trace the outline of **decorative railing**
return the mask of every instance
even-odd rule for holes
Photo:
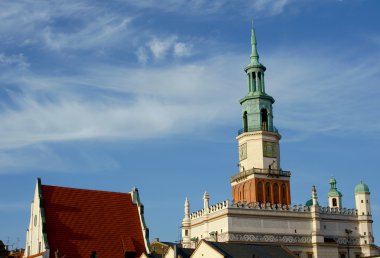
[[[250,126],[247,128],[243,128],[239,130],[238,131],[238,135],[239,135],[246,132],[262,131],[275,132],[273,133],[278,133],[278,129],[276,127],[272,126]]]
[[[198,219],[202,217],[207,214],[215,213],[222,210],[229,209],[241,209],[256,210],[284,212],[293,212],[303,214],[311,212],[311,207],[303,204],[293,205],[280,204],[262,203],[257,202],[253,203],[241,202],[237,202],[235,203],[228,200],[209,206],[207,210],[203,209],[190,213],[190,220]],[[320,214],[342,215],[351,216],[355,216],[358,214],[355,208],[351,209],[345,208],[334,208],[318,206],[318,210]]]
[[[239,172],[230,178],[230,180],[231,182],[238,181],[247,177],[250,175],[255,174],[259,174],[263,175],[279,177],[280,176],[290,177],[291,176],[291,172],[290,171],[286,171],[274,169],[264,169],[255,168],[248,170],[244,170],[240,172]]]

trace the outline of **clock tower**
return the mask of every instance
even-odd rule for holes
[[[244,69],[247,75],[248,81],[248,92],[246,96],[240,100],[242,111],[242,129],[238,131],[237,137],[239,154],[239,172],[231,177],[232,197],[235,202],[274,204],[289,205],[291,201],[290,194],[290,172],[282,170],[280,164],[280,147],[279,143],[281,136],[273,123],[273,110],[272,106],[275,101],[270,95],[266,94],[265,89],[264,75],[266,67],[259,62],[255,32],[252,25],[251,38],[251,51],[250,62]]]

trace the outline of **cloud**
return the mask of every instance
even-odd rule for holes
[[[20,69],[26,69],[29,67],[29,63],[27,61],[25,57],[22,53],[14,55],[6,55],[2,53],[0,53],[0,68],[1,66],[6,67],[12,67],[14,66]]]
[[[189,56],[191,55],[191,45],[183,43],[184,42],[178,42],[174,44],[174,56],[180,57]]]
[[[219,102],[223,94],[238,96],[232,92],[234,81],[216,77],[205,68],[210,65],[218,72],[230,66],[221,58],[214,60],[209,60],[204,63],[161,68],[152,68],[148,70],[141,68],[129,69],[104,65],[93,65],[83,70],[81,74],[70,78],[53,76],[49,77],[29,73],[20,78],[14,77],[10,83],[20,88],[21,92],[4,91],[13,104],[3,106],[0,116],[2,123],[0,133],[4,136],[0,140],[0,148],[16,148],[46,142],[56,142],[95,139],[135,139],[161,137],[171,134],[184,133],[208,124],[221,116],[228,117],[229,111],[229,101]],[[225,89],[221,91],[222,80]]]
[[[143,64],[147,63],[149,56],[148,58],[148,54],[144,47],[139,47],[137,50],[136,54],[138,61],[138,62]]]
[[[172,35],[167,37],[160,37],[156,36],[151,39],[147,44],[139,47],[135,53],[137,57],[139,63],[145,64],[151,58],[157,61],[163,60],[167,57],[174,57],[178,58],[192,56],[192,44],[178,41],[178,36]]]
[[[126,30],[131,20],[130,18],[119,19],[108,17],[104,17],[93,20],[91,23],[86,23],[80,30],[73,32],[69,32],[67,33],[56,31],[56,29],[50,26],[46,27],[42,33],[44,42],[47,47],[55,50],[70,49],[76,50],[81,49],[87,50],[94,48],[98,48],[105,43],[109,46],[120,37],[124,37],[127,35]]]
[[[66,77],[40,75],[32,73],[24,74],[22,78],[13,77],[9,82],[22,90],[16,93],[10,91],[4,92],[12,100],[12,105],[4,105],[0,114],[1,125],[0,130],[0,148],[16,148],[46,142],[61,142],[94,139],[100,140],[119,139],[147,139],[179,134],[189,134],[198,128],[211,128],[217,124],[228,124],[239,121],[240,108],[236,101],[246,93],[245,75],[240,68],[247,55],[226,54],[221,56],[178,66],[173,64],[164,67],[134,68],[126,68],[115,65],[93,64],[78,71],[78,75]],[[376,85],[380,75],[375,65],[376,59],[374,55],[354,66],[347,62],[351,57],[337,57],[328,52],[314,50],[313,54],[298,49],[297,54],[282,50],[273,51],[263,62],[269,67],[266,76],[266,89],[277,101],[274,106],[275,123],[279,128],[295,131],[297,135],[323,133],[340,133],[357,132],[375,134],[380,128],[380,122],[372,118],[372,111],[380,108],[378,103]],[[373,121],[363,127],[363,121]],[[357,105],[365,100],[366,105]],[[364,86],[366,90],[358,90]]]
[[[128,37],[129,27],[132,20],[132,15],[128,16],[115,10],[111,11],[107,6],[103,6],[101,2],[93,2],[68,0],[63,4],[59,1],[29,1],[25,0],[15,1],[7,1],[0,1],[0,10],[7,10],[7,12],[1,12],[0,17],[0,37],[2,44],[6,44],[20,46],[32,45],[57,51],[68,50],[73,50],[94,49],[99,48],[103,45],[111,46],[116,43],[120,42],[120,38]]]
[[[290,1],[288,0],[254,0],[256,1],[252,1],[252,9],[260,13],[264,12],[271,16],[273,15],[277,15],[283,12],[286,6],[289,5]]]
[[[171,48],[176,39],[176,37],[172,36],[164,39],[153,38],[148,44],[151,51],[155,59],[162,59],[167,53],[170,47]]]

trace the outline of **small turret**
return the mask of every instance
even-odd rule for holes
[[[356,208],[358,212],[359,222],[359,229],[358,229],[360,236],[360,244],[365,246],[362,249],[363,254],[367,256],[372,255],[372,252],[370,246],[374,243],[372,225],[372,216],[370,204],[370,194],[369,187],[361,181],[360,183],[355,186],[355,198]]]
[[[186,196],[184,207],[184,217],[182,223],[182,243],[183,247],[188,248],[192,247],[191,246],[191,229],[190,210],[190,204],[188,199]]]
[[[341,208],[342,206],[342,194],[337,189],[337,185],[336,187],[337,182],[335,178],[332,176],[330,180],[330,189],[328,193],[328,199],[329,207],[332,208]]]
[[[208,193],[207,192],[206,190],[203,197],[204,203],[204,209],[206,213],[207,213],[207,212],[209,208],[209,200],[210,198]]]

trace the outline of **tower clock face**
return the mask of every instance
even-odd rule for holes
[[[264,157],[268,157],[275,158],[277,157],[277,144],[273,142],[264,141],[263,144],[263,151]]]
[[[245,143],[239,146],[239,159],[240,161],[246,159],[247,157],[247,143]]]

